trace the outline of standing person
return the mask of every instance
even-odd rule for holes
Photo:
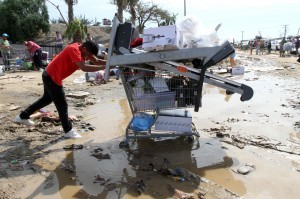
[[[259,55],[260,51],[260,48],[261,42],[258,38],[255,42],[256,51],[256,55]]]
[[[11,48],[8,39],[7,41],[8,37],[8,34],[4,33],[2,35],[2,40],[0,40],[0,44],[1,52],[3,59],[3,63],[6,71],[7,69],[8,71],[10,64],[10,60],[8,59],[11,59],[10,48]]]
[[[34,125],[33,121],[29,119],[31,114],[40,109],[48,105],[53,101],[58,112],[61,124],[65,133],[63,137],[70,138],[80,138],[81,136],[72,128],[72,124],[69,119],[68,112],[68,106],[66,100],[65,93],[63,87],[63,80],[72,74],[79,69],[86,72],[92,72],[100,70],[105,69],[105,60],[101,60],[96,57],[99,49],[97,44],[91,41],[89,41],[82,44],[78,43],[74,43],[69,45],[51,61],[44,71],[43,70],[42,78],[44,86],[44,92],[42,97],[32,104],[18,115],[14,120],[15,123],[23,124],[28,125]],[[89,60],[96,65],[92,65],[86,64],[85,60]]]
[[[60,51],[61,52],[63,44],[62,35],[61,36],[60,32],[56,31],[55,44],[55,52],[57,55]]]
[[[90,34],[89,32],[86,37],[86,41],[93,41],[93,39],[91,35]]]
[[[32,41],[24,41],[24,45],[26,46],[28,51],[29,51],[30,55],[30,57],[33,57],[34,64],[36,69],[39,70],[41,67],[42,69],[42,50],[40,46],[34,42]]]
[[[231,54],[230,55],[229,57],[230,61],[230,65],[231,67],[235,67],[236,66],[235,59],[236,53],[235,52]]]
[[[253,42],[251,41],[249,41],[248,44],[248,46],[250,50],[250,55],[252,55],[253,46]]]
[[[235,60],[236,54],[234,51],[233,53],[229,55],[230,66],[233,67],[237,66],[236,65]],[[232,45],[233,49],[234,47],[233,46],[233,42]]]
[[[269,55],[271,52],[271,41],[268,41],[267,45],[268,53]]]
[[[298,49],[300,48],[300,41],[298,36],[295,43],[296,53],[296,55],[300,54],[298,53]]]
[[[283,37],[282,41],[280,43],[280,50],[279,54],[280,52],[280,57],[284,57],[285,52],[284,48],[284,44],[286,43],[285,37]]]

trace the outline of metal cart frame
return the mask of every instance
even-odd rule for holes
[[[111,66],[118,66],[121,68],[137,69],[144,70],[139,64],[144,64],[155,68],[155,70],[161,70],[171,72],[197,81],[197,95],[195,99],[194,110],[196,113],[202,105],[201,103],[203,82],[225,89],[227,94],[237,93],[241,95],[240,100],[245,101],[249,100],[253,97],[253,92],[252,88],[246,85],[217,76],[207,72],[206,69],[216,64],[226,58],[235,50],[227,40],[219,46],[182,49],[166,51],[146,52],[129,48],[134,30],[129,23],[121,24],[115,15],[113,21],[112,29],[110,35],[110,43],[106,63],[105,80],[108,81],[109,77],[109,71]],[[126,81],[121,69],[121,77],[133,117],[126,129],[126,140],[119,145],[128,145],[128,140],[138,138],[170,137],[183,135],[172,132],[164,134],[156,135],[152,133],[153,128],[152,127],[146,132],[134,132],[130,133],[130,126],[134,118],[137,111],[132,105],[130,93],[126,85]],[[193,64],[194,68],[183,65],[177,62],[177,60],[191,60]],[[193,126],[194,131],[192,133],[182,134],[185,136],[199,136],[199,135],[194,125]],[[178,67],[185,69],[183,70],[178,70]]]

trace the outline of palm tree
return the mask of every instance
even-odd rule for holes
[[[81,43],[85,36],[87,32],[87,27],[82,21],[77,18],[74,19],[74,20],[69,23],[65,32],[65,34],[70,41],[72,38],[72,43],[76,42],[80,42]]]
[[[123,22],[123,11],[128,8],[131,15],[131,20],[132,24],[135,24],[136,14],[135,10],[135,6],[139,0],[114,0],[111,2],[115,5],[117,5],[117,13],[118,19],[122,24]]]
[[[132,24],[135,25],[136,16],[136,12],[135,7],[137,3],[139,0],[127,0],[127,5],[128,3],[129,11],[131,16],[131,20],[130,18]]]
[[[68,23],[72,22],[74,19],[74,13],[73,6],[78,3],[78,0],[65,0],[65,2],[68,6]]]
[[[68,24],[67,29],[65,33],[69,40],[72,39],[72,43],[76,42],[80,42],[81,43],[85,36],[87,32],[87,27],[83,22],[83,21],[76,18],[74,20],[74,11],[73,6],[78,3],[78,0],[65,0],[65,2],[68,6]]]

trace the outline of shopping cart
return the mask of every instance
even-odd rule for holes
[[[121,148],[127,146],[130,139],[149,138],[154,138],[186,136],[190,142],[196,137],[198,138],[199,134],[195,126],[192,121],[192,117],[190,111],[186,108],[193,107],[196,101],[197,93],[197,81],[188,78],[169,71],[160,70],[138,69],[121,68],[120,76],[122,80],[129,104],[133,116],[126,129],[125,140],[119,144]]]
[[[193,139],[200,136],[192,120],[191,114],[187,108],[194,107],[194,111],[198,112],[201,105],[203,84],[206,83],[226,90],[226,94],[241,94],[240,99],[242,102],[250,100],[254,93],[252,88],[244,84],[212,74],[206,71],[210,67],[225,59],[235,51],[229,41],[225,41],[216,46],[209,47],[189,48],[160,51],[153,51],[147,52],[134,48],[129,48],[134,35],[135,30],[131,24],[127,23],[122,24],[118,20],[116,15],[113,20],[110,36],[110,42],[106,61],[105,80],[108,82],[111,66],[120,66],[120,75],[133,116],[126,129],[125,141],[120,143],[121,147],[127,146],[130,139],[144,138],[171,137],[185,136]],[[193,64],[193,68],[182,64],[182,60],[187,60]]]
[[[26,56],[26,52],[24,49],[10,48],[10,53],[5,55],[3,58],[4,66],[5,66],[5,70],[14,70],[12,71],[21,70],[30,70],[32,67],[32,63],[29,61],[28,60]]]

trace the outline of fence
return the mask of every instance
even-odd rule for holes
[[[53,54],[57,54],[62,51],[63,47],[61,46],[45,45],[40,45],[43,51],[49,52],[48,53],[48,55],[50,59],[53,57]]]

